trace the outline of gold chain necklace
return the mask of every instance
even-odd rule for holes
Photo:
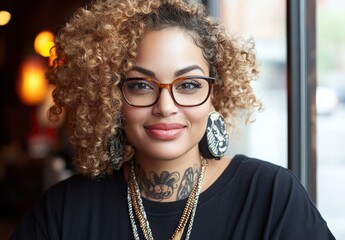
[[[131,163],[130,179],[128,183],[127,196],[130,220],[131,222],[133,234],[135,239],[139,240],[139,236],[135,221],[134,212],[138,220],[140,227],[146,240],[153,240],[153,236],[142,202],[140,191],[135,175],[134,164],[134,159]],[[186,239],[189,239],[191,232],[193,224],[198,201],[201,189],[201,186],[208,164],[206,160],[202,158],[201,166],[201,170],[197,182],[194,186],[188,198],[184,209],[176,229],[170,239],[173,240],[181,239],[189,218],[190,220],[186,236]],[[133,214],[133,207],[135,209]]]

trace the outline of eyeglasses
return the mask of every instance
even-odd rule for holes
[[[190,107],[202,105],[207,100],[210,95],[212,87],[215,81],[215,78],[202,76],[186,76],[175,79],[172,83],[168,84],[161,83],[151,78],[142,78],[138,77],[125,79],[122,83],[121,86],[122,93],[125,100],[129,105],[137,107],[148,107],[154,105],[159,100],[162,89],[166,87],[170,91],[172,98],[177,105],[186,107]]]

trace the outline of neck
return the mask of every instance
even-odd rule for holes
[[[135,221],[134,216],[134,212],[135,212],[141,229],[144,235],[145,239],[153,239],[152,233],[144,208],[142,201],[140,197],[140,191],[137,180],[135,172],[135,165],[134,161],[131,161],[130,179],[128,183],[127,192],[129,215],[135,239],[139,239]],[[189,239],[193,224],[198,203],[199,196],[201,191],[201,187],[208,163],[205,159],[202,159],[200,171],[196,183],[193,187],[186,202],[186,204],[179,221],[177,227],[174,232],[170,239],[181,239],[187,225],[187,222],[189,222],[186,235],[186,239]]]
[[[182,159],[168,160],[160,161],[160,164],[152,161],[148,162],[141,158],[135,158],[135,172],[142,197],[144,197],[150,200],[164,202],[175,201],[188,198],[193,189],[193,188],[197,181],[201,170],[201,160],[199,154],[196,154],[192,157]]]

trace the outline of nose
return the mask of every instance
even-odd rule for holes
[[[162,88],[159,99],[153,107],[153,114],[165,117],[175,114],[178,110],[178,106],[177,105],[174,101],[170,91],[169,88]]]

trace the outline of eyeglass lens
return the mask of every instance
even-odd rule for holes
[[[161,90],[163,88],[169,88],[172,95],[173,100],[178,104],[184,106],[193,106],[202,104],[208,97],[209,95],[210,84],[206,79],[194,77],[193,78],[183,79],[176,79],[173,83],[169,84],[160,84],[153,80],[137,78],[129,79],[124,82],[122,89],[123,94],[126,100],[130,105],[137,106],[148,106],[152,105],[159,99]]]

